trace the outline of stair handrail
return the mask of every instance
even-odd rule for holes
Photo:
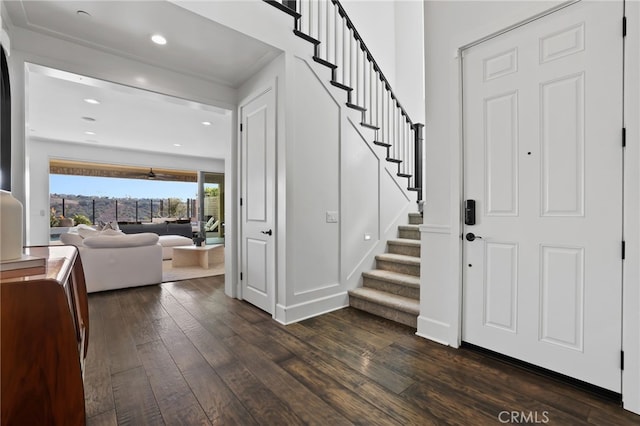
[[[414,173],[413,171],[414,186],[406,189],[417,192],[417,201],[421,212],[422,210],[423,201],[422,186],[422,164],[423,144],[424,140],[423,133],[424,124],[418,123],[414,123],[405,109],[399,101],[388,80],[361,36],[357,30],[353,22],[339,0],[331,0],[331,2],[337,9],[338,13],[345,21],[347,28],[353,32],[353,37],[376,73],[379,75],[379,79],[402,116],[406,122],[414,132],[413,161]],[[300,23],[302,16],[298,11],[299,0],[263,0],[292,16],[294,19],[295,32],[300,33]],[[304,37],[311,41],[314,39],[309,37]],[[325,60],[320,62],[327,64]]]

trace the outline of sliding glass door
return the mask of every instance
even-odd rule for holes
[[[206,239],[206,244],[219,244],[224,242],[224,174],[220,173],[206,172],[198,172],[199,198],[198,219],[200,223],[201,232]]]

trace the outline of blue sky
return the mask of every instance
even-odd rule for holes
[[[197,183],[181,182],[172,182],[138,179],[127,179],[63,175],[52,175],[50,177],[50,193],[60,194],[94,196],[121,198],[169,198],[192,199],[197,198]]]

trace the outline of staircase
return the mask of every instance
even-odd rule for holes
[[[398,226],[398,238],[387,242],[387,252],[376,256],[377,269],[363,273],[363,287],[349,291],[350,306],[412,327],[417,328],[417,318],[419,314],[420,282],[420,239],[419,226],[422,222],[422,215],[412,212],[409,216],[409,225]]]
[[[423,124],[413,122],[401,104],[384,74],[344,9],[338,0],[263,0],[294,17],[294,34],[313,45],[313,60],[329,69],[331,73],[330,84],[346,92],[346,106],[361,113],[360,126],[374,131],[372,143],[386,150],[385,160],[397,166],[396,177],[407,179],[406,190],[416,192],[416,200],[419,206],[423,204],[422,182]],[[376,256],[377,269],[363,273],[363,287],[349,291],[350,306],[416,328],[419,313],[420,275],[420,236],[418,227],[422,222],[422,215],[409,213],[409,225],[398,227],[398,238],[387,242],[387,252]]]

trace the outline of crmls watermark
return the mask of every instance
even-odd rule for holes
[[[527,411],[501,411],[498,415],[498,419],[500,423],[507,424],[507,423],[514,424],[547,424],[550,420],[548,411]]]

